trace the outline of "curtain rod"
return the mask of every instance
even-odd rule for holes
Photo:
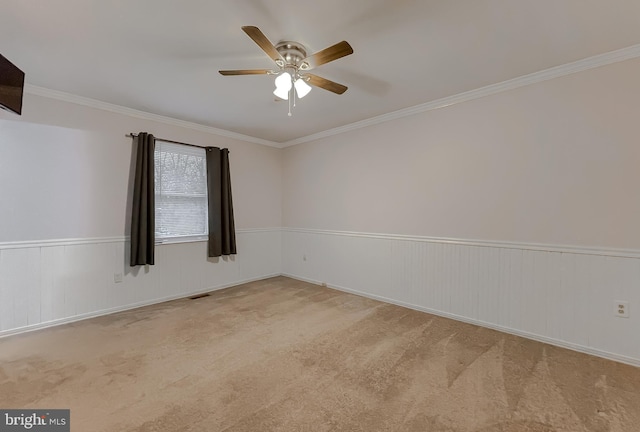
[[[189,146],[204,149],[206,149],[206,147],[196,145],[182,142],[175,141],[157,137],[155,137],[156,140],[171,143]],[[134,133],[130,133],[124,136],[129,137],[133,138],[138,136],[139,135]]]

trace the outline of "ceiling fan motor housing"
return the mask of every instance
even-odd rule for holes
[[[296,42],[290,41],[280,41],[275,47],[284,59],[286,63],[281,67],[285,68],[294,66],[297,71],[299,69],[306,70],[301,61],[307,57],[306,50],[302,44]]]

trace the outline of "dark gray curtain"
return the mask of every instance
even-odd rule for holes
[[[141,132],[134,139],[134,143],[137,147],[134,180],[131,228],[131,245],[130,262],[131,266],[154,264],[155,224],[154,157],[155,138],[150,134]]]
[[[216,147],[207,147],[206,152],[208,199],[208,225],[209,229],[208,252],[208,257],[218,257],[222,255],[236,254],[236,246],[232,199],[229,163],[229,149],[220,149]]]

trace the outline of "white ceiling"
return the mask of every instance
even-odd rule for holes
[[[209,126],[280,143],[560,65],[640,43],[640,1],[636,0],[301,0],[172,1],[168,0],[0,0],[0,52],[25,71],[27,83],[105,102]],[[257,25],[274,44],[281,40],[296,40],[314,52],[346,39],[352,46],[355,54],[317,68],[315,73],[348,86],[349,90],[341,96],[316,88],[297,105],[291,118],[287,116],[287,102],[274,102],[272,76],[222,77],[218,69],[272,68],[272,62],[240,28],[244,25]]]

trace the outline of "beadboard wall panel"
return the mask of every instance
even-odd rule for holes
[[[154,266],[130,268],[128,264],[128,244],[124,238],[50,242],[0,244],[0,336],[7,335],[182,297],[281,274],[281,229],[238,230],[237,237],[239,255],[207,260],[206,242],[163,244],[156,246],[156,262]],[[122,282],[116,283],[113,276],[119,273],[123,275]]]
[[[424,311],[476,324],[640,366],[640,338],[636,337],[640,324],[640,314],[633,306],[640,305],[640,258],[631,251],[622,251],[549,247],[546,251],[543,246],[458,241],[299,229],[283,229],[283,271],[285,275]],[[630,302],[630,318],[614,317],[614,300],[625,300]]]
[[[640,339],[635,331],[640,325],[640,316],[635,308],[640,302],[640,255],[631,251],[595,250],[527,245],[488,243],[352,233],[274,228],[238,232],[239,256],[206,260],[206,242],[157,245],[155,266],[130,269],[127,263],[127,244],[124,239],[105,239],[0,245],[0,336],[7,335],[182,297],[281,274],[424,311],[476,324],[640,366]],[[614,317],[614,300],[627,300],[630,305],[630,318]],[[114,273],[123,273],[123,282],[114,283]]]

